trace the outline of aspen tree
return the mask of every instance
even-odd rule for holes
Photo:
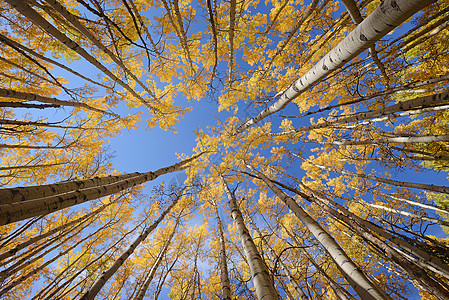
[[[380,236],[406,250],[410,253],[417,256],[420,260],[415,260],[416,262],[420,261],[422,266],[449,279],[448,266],[434,257],[416,247],[411,245],[399,237],[394,236],[378,226],[355,215],[341,205],[328,198],[321,196],[314,195],[310,196],[293,188],[287,186],[279,182],[275,183],[297,194],[306,200],[323,208],[338,219],[344,221],[351,228],[358,228],[358,233],[366,237],[370,240],[376,239],[376,245],[382,244],[382,248],[388,253],[387,256],[392,257],[395,262],[403,266],[406,272],[411,272],[410,276],[414,277],[419,275],[419,281],[430,290],[436,292],[440,297],[445,294],[444,290],[422,270],[412,265],[403,258],[405,257],[399,257],[392,248],[374,236],[361,226],[371,230]],[[340,212],[329,206],[329,204],[335,206]],[[349,217],[355,220],[351,221]]]
[[[27,101],[37,101],[45,103],[49,103],[51,105],[57,105],[57,107],[64,106],[78,107],[109,115],[114,117],[118,117],[118,115],[107,112],[90,106],[84,103],[71,101],[67,101],[61,100],[54,98],[46,97],[34,94],[21,92],[13,90],[0,88],[0,97],[11,98],[19,99]]]
[[[33,300],[38,299],[54,299],[56,294],[60,293],[59,297],[63,297],[64,293],[69,293],[70,289],[63,289],[68,285],[77,278],[83,273],[90,267],[105,257],[108,253],[122,242],[124,241],[127,236],[135,232],[137,228],[142,224],[140,223],[132,229],[128,231],[123,235],[115,242],[106,249],[101,252],[101,253],[91,260],[90,259],[87,265],[82,266],[82,268],[74,273],[70,278],[64,278],[63,276],[58,276],[55,280],[56,281],[58,277],[62,277],[59,279],[65,281],[59,286],[57,286],[55,281],[55,288],[56,287],[53,291],[47,287],[43,289],[33,297]],[[89,252],[87,251],[92,245],[91,241],[83,254],[79,258],[83,257],[84,254]],[[50,294],[47,296],[45,295]],[[79,282],[82,283],[82,281]]]
[[[275,262],[279,262],[280,266],[282,270],[287,276],[289,278],[289,282],[290,282],[301,299],[305,300],[308,299],[307,295],[306,295],[297,282],[286,265],[285,265],[283,261],[279,259],[279,257],[274,250],[265,239],[265,238],[261,231],[260,230],[249,217],[249,221],[258,234],[261,240],[266,246],[270,252],[272,257]]]
[[[324,195],[308,187],[295,177],[291,176],[284,172],[281,172],[282,174],[298,183],[303,188],[312,193],[312,196],[309,196],[303,192],[277,181],[271,180],[272,181],[283,188],[293,192],[310,202],[319,201],[319,205],[326,205],[326,207],[330,204],[335,207],[344,214],[354,219],[362,225],[371,230],[380,236],[402,248],[407,250],[410,253],[418,257],[421,261],[426,262],[431,270],[445,277],[449,277],[449,267],[437,258],[422,250],[412,245],[402,238],[394,235],[380,226],[362,218],[351,212],[343,206]]]
[[[65,255],[71,251],[76,247],[93,236],[104,228],[108,226],[108,222],[96,231],[91,233],[85,237],[79,240],[68,247],[62,250],[57,254],[52,256],[49,260],[28,272],[28,273],[22,275],[7,283],[0,291],[0,295],[4,295],[12,289],[26,280],[31,277],[40,272],[59,258]],[[49,253],[58,247],[60,245],[55,245],[52,249],[48,249],[45,253],[41,255],[41,257]],[[61,244],[67,240],[62,241]],[[31,263],[31,261],[27,263]],[[112,220],[108,221],[111,222]]]
[[[150,104],[144,99],[133,89],[110,71],[102,64],[74,41],[72,40],[47,21],[27,4],[26,3],[14,0],[7,0],[7,2],[19,12],[28,18],[32,21],[37,25],[71,49],[75,51],[93,65],[104,73],[110,78],[129,92],[137,99],[147,106],[156,111],[158,110]]]
[[[23,45],[4,35],[0,33],[0,42],[1,42],[11,47],[17,51],[24,51],[22,53],[26,52],[34,56],[51,64],[59,67],[67,71],[84,80],[107,89],[112,90],[111,87],[108,86],[93,80],[91,78],[87,77],[64,65],[33,50]]]
[[[448,103],[449,99],[449,91],[444,93],[436,94],[429,96],[421,97],[414,99],[398,103],[385,108],[364,112],[360,112],[348,117],[343,117],[338,119],[334,121],[323,122],[318,124],[295,129],[294,132],[311,131],[309,130],[324,128],[354,122],[359,122],[365,120],[376,118],[387,115],[402,111],[406,111],[411,110],[417,108],[425,108],[438,105],[444,103]]]
[[[124,70],[126,74],[127,74],[144,89],[152,98],[156,99],[156,97],[152,91],[137,78],[135,74],[128,69],[119,58],[115,55],[105,46],[86,28],[65,8],[58,1],[54,0],[45,0],[49,4],[59,13],[65,18],[73,25],[96,46],[109,56],[114,62]]]
[[[148,290],[149,286],[153,279],[157,270],[161,264],[164,257],[165,256],[174,236],[178,225],[180,220],[179,215],[174,226],[172,232],[168,238],[165,242],[161,250],[158,254],[156,260],[151,268],[142,285],[139,289],[137,295],[132,299],[138,300],[142,300],[145,296],[146,291]]]
[[[246,166],[258,175],[275,193],[296,215],[319,241],[330,255],[354,290],[362,297],[368,299],[390,299],[387,295],[380,291],[379,287],[372,283],[359,269],[329,234],[313,219],[291,198],[274,185],[265,175],[249,165]]]
[[[101,212],[109,206],[115,202],[110,202],[76,219],[74,219],[59,226],[52,228],[46,232],[29,239],[15,246],[11,249],[4,253],[0,254],[0,261],[1,261],[9,257],[15,255],[19,251],[39,241],[65,229],[75,224],[80,223],[87,219],[91,218]]]
[[[217,221],[217,225],[219,237],[220,245],[219,256],[220,274],[222,294],[221,297],[224,300],[231,300],[231,290],[229,277],[228,272],[227,260],[226,247],[226,243],[223,231],[223,226],[219,215],[218,206],[215,199],[211,199]]]
[[[332,171],[344,175],[350,175],[356,177],[367,179],[396,186],[401,187],[405,187],[421,189],[442,193],[449,194],[449,187],[443,186],[437,186],[432,184],[428,184],[409,182],[399,181],[381,177],[359,173],[350,172],[345,170],[339,170],[332,167],[328,167],[314,163],[309,160],[305,160],[305,162],[313,165],[321,169]]]
[[[38,215],[47,214],[65,208],[91,200],[96,199],[119,192],[142,183],[153,180],[159,176],[165,174],[180,170],[188,163],[203,154],[199,154],[171,166],[159,169],[153,172],[141,173],[135,173],[113,177],[105,177],[97,179],[78,182],[63,183],[52,185],[1,190],[0,194],[7,195],[0,198],[8,198],[12,195],[16,195],[20,202],[14,202],[7,204],[0,205],[0,224],[6,224],[29,218]],[[82,185],[86,183],[86,188]]]
[[[236,223],[243,248],[250,268],[254,286],[255,287],[257,296],[259,300],[264,299],[279,299],[277,292],[272,283],[268,270],[253,241],[245,224],[241,213],[238,207],[235,197],[229,189],[226,182],[222,176],[223,187],[228,198],[232,217]]]
[[[418,11],[434,2],[435,1],[411,1],[405,0],[397,1],[385,1],[362,22],[341,42],[327,54],[311,69],[289,87],[280,97],[277,101],[261,112],[255,117],[247,121],[235,130],[234,134],[241,133],[254,124],[268,116],[284,108],[290,102],[302,93],[355,57],[385,35]]]
[[[95,298],[98,293],[106,283],[115,273],[119,268],[127,259],[134,251],[138,245],[142,243],[147,237],[159,224],[171,210],[178,202],[183,195],[181,191],[176,197],[170,205],[161,214],[157,220],[156,220],[137,237],[134,241],[128,248],[107,270],[102,273],[101,277],[97,279],[93,286],[80,298],[83,300],[89,299],[90,300]]]

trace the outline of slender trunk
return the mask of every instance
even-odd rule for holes
[[[449,295],[448,291],[429,276],[422,268],[418,260],[412,258],[411,256],[407,257],[401,254],[401,251],[393,248],[380,239],[375,236],[360,225],[366,222],[360,223],[349,218],[348,214],[340,213],[333,209],[324,202],[320,200],[321,204],[316,203],[329,212],[339,220],[347,224],[347,226],[356,232],[360,236],[366,239],[384,252],[388,258],[392,260],[401,266],[413,280],[419,282],[425,289],[425,290],[441,300],[448,299]],[[307,197],[309,202],[319,198],[312,199],[304,194],[300,197]],[[418,264],[411,263],[414,259],[417,263]],[[349,213],[346,209],[345,213]],[[341,208],[343,207],[339,206],[337,207]],[[358,217],[356,219],[361,220]]]
[[[58,108],[62,107],[60,105],[50,104],[32,104],[20,102],[6,102],[2,101],[1,103],[0,101],[0,107],[20,108],[32,108],[37,109],[54,108]]]
[[[100,260],[104,259],[109,251],[115,247],[121,242],[130,234],[134,232],[141,224],[141,223],[132,229],[119,238],[115,243],[105,250],[94,259],[90,261],[80,270],[68,279],[63,277],[64,282],[54,290],[53,290],[50,295],[45,298],[48,299],[63,299],[65,298],[61,295],[58,297],[55,296],[57,293],[68,285],[75,279],[79,276],[91,265],[95,263]],[[44,296],[52,290],[48,289],[46,292],[42,291],[35,295],[31,300],[41,299],[45,299]],[[67,294],[73,288],[63,291]],[[87,246],[88,250],[92,244],[90,241]],[[62,273],[57,276],[60,277]],[[101,230],[97,230],[98,233]],[[83,257],[81,255],[79,258]],[[105,228],[105,226],[102,227]]]
[[[0,225],[3,225],[22,220],[35,216],[48,214],[52,212],[78,204],[95,199],[110,195],[154,179],[161,175],[180,170],[184,167],[185,164],[195,159],[201,155],[200,154],[168,167],[162,168],[154,172],[140,173],[132,177],[128,175],[124,175],[114,182],[102,185],[91,186],[84,188],[73,189],[68,191],[56,192],[47,196],[36,196],[32,193],[42,193],[42,189],[48,193],[49,186],[40,186],[28,188],[14,188],[5,190],[6,194],[19,196],[16,198],[24,201],[5,204],[0,205]],[[110,180],[110,176],[97,179],[97,181],[106,180]],[[61,183],[56,185],[66,188],[66,183]],[[28,192],[31,194],[27,199],[24,193]],[[68,184],[73,187],[73,182]]]
[[[4,263],[11,266],[0,272],[0,281],[12,276],[27,266],[37,261],[56,249],[68,241],[72,239],[86,228],[93,222],[92,220],[86,224],[87,220],[79,224],[75,227],[70,230],[67,230],[37,246],[24,253],[16,259],[11,259]],[[35,255],[45,249],[47,250],[35,257]],[[63,239],[56,244],[55,244],[59,239]],[[13,265],[11,263],[14,261]],[[49,248],[49,246],[53,246]]]
[[[350,101],[328,106],[323,108],[312,111],[308,111],[308,112],[294,118],[299,118],[319,113],[343,106],[348,105],[354,104],[366,101],[373,98],[381,96],[388,95],[406,90],[409,90],[414,88],[449,80],[449,75],[441,75],[441,76],[434,78],[429,79],[422,81],[410,83],[400,86],[393,88],[389,88],[383,91],[378,92],[365,96],[360,97]]]
[[[449,226],[449,221],[442,220],[430,217],[419,215],[412,213],[392,208],[387,207],[382,205],[374,204],[362,201],[361,204],[365,205],[378,209],[384,210],[385,211],[394,213],[409,217],[412,219],[419,219],[437,224],[445,226]]]
[[[342,141],[322,142],[317,142],[321,144],[340,145],[375,145],[393,143],[421,143],[444,142],[449,142],[449,135],[424,135],[422,136],[402,136],[387,138],[380,138],[365,140]]]
[[[16,286],[22,283],[29,278],[35,275],[43,270],[48,266],[54,262],[61,257],[65,255],[74,249],[83,242],[91,237],[104,228],[106,225],[101,228],[95,232],[88,235],[84,238],[80,240],[78,240],[74,243],[56,255],[53,255],[51,259],[50,259],[44,263],[33,269],[29,272],[10,282],[0,291],[0,296],[4,295]],[[47,250],[44,254],[39,257],[40,258],[54,250],[56,247],[51,248],[53,249]],[[60,244],[66,241],[67,239],[60,243]],[[33,259],[33,261],[37,260],[38,259]],[[28,264],[32,262],[27,262]],[[71,238],[73,237],[68,237]]]
[[[275,53],[271,58],[271,59],[262,76],[262,78],[264,78],[266,74],[271,67],[277,57],[283,52],[287,45],[299,29],[303,23],[313,12],[316,8],[318,4],[319,0],[313,0],[306,12],[302,14],[300,19],[298,20],[294,26],[289,32],[288,36],[280,43],[282,43]]]
[[[126,67],[121,60],[120,60],[105,46],[84,26],[63,6],[55,0],[44,0],[49,4],[68,21],[78,30],[86,37],[96,46],[109,56],[117,65],[147,92],[153,99],[157,99],[156,98],[152,91],[137,78],[135,74]]]
[[[32,169],[50,167],[62,165],[70,163],[68,161],[66,162],[57,163],[49,164],[38,164],[30,165],[14,166],[4,167],[0,167],[0,171],[5,171],[23,169]]]
[[[327,207],[331,204],[344,214],[351,217],[353,219],[380,236],[401,248],[406,250],[417,257],[423,262],[425,262],[428,269],[441,275],[449,279],[449,266],[435,257],[426,252],[425,252],[410,244],[402,239],[395,236],[379,226],[371,222],[361,218],[351,212],[341,205],[330,199],[316,196],[317,193],[303,184],[297,178],[283,174],[299,183],[303,187],[311,192],[315,196],[311,197],[304,193],[281,183],[276,181],[272,181],[278,185],[297,194],[306,200],[312,203],[315,199]]]
[[[304,211],[295,201],[274,185],[272,181],[263,174],[251,166],[247,165],[258,176],[267,184],[270,188],[295,214],[304,224],[326,250],[341,271],[348,282],[359,295],[363,299],[391,299],[380,290],[380,288],[370,281],[360,269],[352,261],[344,251],[336,242],[329,233],[324,230],[318,222],[317,222]]]
[[[53,128],[68,129],[89,130],[105,130],[101,128],[92,128],[94,127],[88,128],[83,128],[80,126],[71,126],[55,125],[61,122],[50,123],[42,122],[30,121],[12,120],[4,119],[0,119],[0,124],[9,125],[13,125],[18,126],[14,128],[16,128],[20,126],[25,126],[46,127]]]
[[[438,186],[430,184],[426,184],[407,182],[393,180],[385,178],[378,177],[376,176],[350,172],[345,170],[339,170],[332,167],[328,167],[321,165],[315,164],[308,160],[305,160],[306,162],[315,166],[321,169],[330,171],[338,173],[344,175],[348,175],[365,179],[367,179],[400,187],[406,187],[426,190],[441,193],[449,194],[449,187],[445,186]]]
[[[142,286],[139,290],[134,300],[143,300],[148,289],[150,284],[152,281],[157,270],[162,262],[163,259],[167,252],[175,233],[180,219],[178,218],[172,232],[169,237],[165,243],[152,267]]]
[[[234,134],[241,133],[249,127],[270,115],[284,108],[290,102],[304,92],[350,60],[368,48],[375,42],[384,36],[421,9],[436,1],[432,0],[386,0],[377,8],[361,23],[341,42],[327,54],[311,69],[289,87],[276,102],[261,112],[255,117],[247,121],[235,130]]]
[[[92,80],[92,79],[88,78],[68,67],[56,61],[46,57],[45,56],[40,54],[33,50],[28,48],[21,44],[5,36],[0,33],[0,42],[1,42],[9,46],[19,52],[19,50],[27,52],[40,59],[59,67],[83,79],[94,84],[110,90],[113,90],[108,86]]]
[[[218,211],[217,204],[214,199],[212,201],[217,221],[217,225],[219,234],[220,247],[219,260],[220,267],[221,287],[222,291],[221,300],[231,300],[231,290],[227,264],[226,245],[223,230],[223,226]]]
[[[26,3],[20,0],[6,0],[7,4],[8,3],[20,13],[37,25],[50,35],[54,37],[62,43],[72,50],[76,52],[93,65],[104,73],[115,82],[120,85],[129,92],[137,99],[142,103],[147,106],[154,111],[159,111],[153,107],[144,99],[133,89],[110,71],[91,55],[79,45],[60,31],[46,20]]]
[[[419,38],[427,34],[431,34],[441,26],[446,24],[444,23],[449,20],[449,15],[446,15],[446,16],[433,23],[432,24],[410,38],[404,41],[397,46],[399,49],[405,46],[407,46],[400,52],[405,53],[414,47],[421,42]]]
[[[58,232],[64,230],[70,226],[81,222],[98,214],[106,208],[116,202],[111,202],[106,204],[83,216],[51,229],[46,232],[29,239],[15,246],[11,249],[4,253],[0,254],[0,261],[1,261],[16,254],[19,251],[35,243],[40,240],[41,240]]]
[[[23,224],[13,232],[9,232],[7,236],[1,238],[2,243],[0,245],[0,249],[4,248],[7,245],[21,235],[21,234],[43,218],[43,216],[42,216],[35,218],[31,219]]]
[[[308,131],[316,129],[331,127],[336,125],[345,124],[353,122],[359,122],[365,120],[376,118],[395,113],[395,112],[411,110],[417,108],[425,108],[449,102],[449,92],[445,92],[439,94],[422,97],[397,103],[388,107],[370,111],[357,113],[357,114],[347,117],[343,117],[337,120],[333,121],[328,121],[321,123],[309,126],[298,128],[291,131],[298,132]]]
[[[244,223],[242,215],[239,209],[234,195],[232,194],[223,177],[222,176],[223,186],[227,195],[231,211],[231,215],[236,225],[248,264],[249,264],[253,281],[257,296],[259,300],[266,299],[279,299],[277,292],[270,277],[269,272],[262,258],[258,252],[257,248],[249,232]]]
[[[79,102],[59,100],[59,99],[42,96],[35,94],[16,91],[9,89],[0,88],[0,97],[19,99],[27,101],[36,101],[53,105],[58,107],[63,106],[67,106],[81,108],[92,111],[108,115],[119,118],[119,116],[115,114],[107,112],[103,110],[92,107],[84,103]]]
[[[229,89],[233,88],[232,87],[234,73],[233,68],[234,70],[234,39],[236,20],[236,0],[230,0],[229,21],[228,40],[229,38],[229,59],[228,68],[229,68],[228,72]]]
[[[289,235],[299,248],[302,253],[314,267],[325,279],[334,292],[340,299],[347,300],[349,296],[350,300],[355,300],[355,298],[345,290],[332,278],[328,275],[325,271],[315,260],[306,250],[307,249],[302,248],[303,244],[297,239],[297,237],[288,230],[284,224],[280,223],[288,235]]]
[[[103,287],[106,283],[116,272],[119,268],[128,258],[132,254],[136,248],[141,242],[145,240],[148,235],[154,230],[165,217],[178,202],[182,195],[183,194],[179,194],[172,204],[162,213],[158,219],[141,234],[140,234],[124,253],[117,259],[109,269],[105,270],[92,286],[80,299],[83,300],[93,300],[98,293]]]
[[[307,296],[301,288],[298,283],[296,279],[294,278],[289,269],[279,257],[274,250],[265,239],[264,235],[261,232],[254,222],[253,223],[250,219],[250,222],[258,234],[260,239],[263,241],[270,252],[273,258],[277,262],[279,262],[281,268],[287,276],[288,277],[290,282],[301,299],[307,300],[308,298]]]

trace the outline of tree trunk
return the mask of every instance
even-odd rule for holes
[[[283,261],[279,259],[279,257],[271,246],[269,245],[264,236],[256,225],[251,219],[250,222],[255,230],[256,230],[258,234],[260,239],[263,241],[270,252],[272,257],[278,262],[281,268],[288,278],[294,289],[302,300],[307,300],[308,298],[304,291],[302,290],[297,281],[293,276],[288,268],[284,263]]]
[[[63,6],[55,0],[44,0],[49,4],[59,13],[86,37],[96,46],[109,56],[119,67],[137,83],[154,99],[157,99],[153,92],[149,90],[147,86],[142,83],[136,76],[135,74],[126,67],[120,59],[119,59],[105,46],[84,26]]]
[[[293,130],[292,132],[299,132],[308,131],[316,129],[331,127],[336,125],[345,124],[353,122],[358,122],[387,115],[392,114],[396,112],[405,111],[411,110],[417,108],[425,108],[449,102],[449,92],[445,92],[439,94],[422,97],[397,103],[388,107],[370,111],[365,112],[361,112],[348,117],[343,117],[334,121],[328,121],[321,123],[309,126],[298,128]]]
[[[345,170],[339,170],[334,168],[316,164],[308,160],[304,161],[315,166],[322,169],[338,173],[344,175],[350,175],[356,177],[367,179],[400,187],[407,187],[426,190],[441,193],[449,194],[449,187],[445,186],[438,186],[430,184],[426,184],[407,182],[393,180],[385,178],[378,177],[376,176],[350,172]]]
[[[236,199],[229,189],[223,177],[222,176],[223,186],[227,195],[231,211],[231,215],[236,225],[248,264],[249,264],[253,281],[257,296],[259,300],[268,300],[272,299],[275,300],[279,299],[277,292],[270,277],[269,272],[262,258],[258,252],[257,248],[249,232],[244,223],[242,215],[238,207]]]
[[[19,51],[22,51],[27,52],[40,59],[57,66],[83,79],[96,85],[100,86],[109,90],[113,90],[108,86],[95,81],[75,71],[71,68],[67,67],[64,65],[52,59],[46,57],[29,48],[28,48],[21,44],[7,37],[0,33],[0,42],[1,42],[9,46],[19,52],[24,53]]]
[[[254,171],[272,190],[295,214],[304,224],[326,250],[341,271],[348,282],[362,299],[391,299],[387,295],[380,291],[380,288],[370,281],[360,269],[352,261],[343,250],[336,242],[329,233],[328,233],[312,218],[291,198],[273,184],[265,175],[249,165],[246,166]]]
[[[172,204],[164,211],[156,221],[141,234],[140,234],[124,253],[115,261],[111,267],[103,272],[100,278],[98,278],[91,288],[79,299],[84,300],[93,300],[98,293],[103,287],[106,283],[116,272],[119,268],[127,259],[134,251],[141,242],[145,240],[148,235],[154,230],[165,217],[178,202],[182,196],[181,192],[176,198]]]
[[[377,8],[361,23],[341,42],[327,54],[311,69],[295,82],[281,95],[280,99],[261,112],[255,117],[247,121],[235,130],[234,134],[241,133],[249,127],[270,115],[282,109],[295,98],[349,61],[368,48],[374,43],[410,17],[418,11],[436,1],[434,0],[386,0]]]
[[[107,196],[148,181],[153,180],[160,175],[180,170],[184,167],[185,164],[197,158],[200,154],[168,167],[162,168],[154,172],[128,174],[119,176],[118,179],[110,176],[96,179],[83,181],[89,187],[77,188],[73,188],[74,184],[76,186],[80,183],[74,182],[56,184],[53,188],[62,188],[53,192],[52,185],[48,185],[33,187],[23,187],[0,190],[0,199],[7,198],[13,196],[21,202],[16,202],[5,204],[0,205],[0,225],[3,225],[22,220],[39,215],[43,215],[65,208],[91,200]],[[103,181],[110,182],[112,177],[113,182],[101,185]],[[41,196],[43,192],[46,196]],[[49,190],[52,192],[48,195]]]
[[[34,104],[19,102],[7,102],[4,101],[0,102],[0,107],[22,108],[32,108],[37,109],[54,108],[58,108],[62,107],[60,105],[50,104]]]
[[[286,175],[290,178],[293,179],[305,188],[311,192],[315,196],[311,197],[304,193],[281,183],[276,181],[272,181],[278,185],[293,192],[312,203],[316,200],[318,201],[327,207],[331,204],[341,211],[344,215],[349,216],[353,219],[380,236],[401,248],[406,250],[417,257],[426,264],[426,268],[441,275],[449,279],[449,266],[435,257],[423,251],[400,238],[394,236],[379,226],[369,221],[363,219],[352,213],[343,206],[330,199],[316,196],[316,192],[301,183],[300,181],[293,177]]]
[[[38,26],[42,28],[46,32],[50,35],[54,37],[62,43],[72,50],[76,52],[93,65],[104,73],[115,82],[120,85],[130,93],[137,99],[142,103],[155,111],[159,111],[153,107],[145,100],[133,89],[110,71],[91,55],[75,42],[60,31],[46,20],[26,3],[20,0],[6,0],[7,4],[8,3],[20,13],[29,19]]]
[[[152,267],[142,286],[139,290],[134,300],[143,300],[151,282],[153,280],[154,276],[162,261],[167,252],[175,233],[180,219],[178,218],[172,232],[169,237],[165,243]]]
[[[214,210],[216,216],[219,235],[220,245],[219,261],[220,267],[221,287],[222,291],[221,300],[231,300],[231,294],[230,279],[229,281],[227,262],[226,247],[222,223],[219,215],[216,200],[212,199]]]
[[[4,253],[0,254],[0,261],[1,261],[16,254],[19,251],[36,242],[54,234],[69,227],[70,226],[81,222],[96,215],[115,202],[111,202],[98,208],[81,217],[51,229],[46,232],[34,237],[27,240],[15,246],[11,249]]]
[[[59,99],[42,96],[30,93],[21,92],[8,89],[0,88],[0,97],[19,99],[27,101],[36,101],[53,105],[58,107],[61,106],[67,106],[81,108],[99,113],[108,115],[119,118],[119,116],[115,114],[107,112],[103,110],[92,107],[84,103],[79,102],[59,100]]]

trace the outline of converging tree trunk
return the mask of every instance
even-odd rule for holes
[[[107,196],[154,179],[161,175],[180,170],[187,164],[201,155],[200,154],[168,167],[162,168],[154,172],[125,174],[115,177],[110,176],[89,180],[31,187],[23,187],[0,190],[0,199],[5,199],[7,204],[1,200],[0,211],[0,225],[7,224],[39,215],[44,215],[65,208],[91,200]],[[15,200],[13,201],[8,201],[12,196]]]
[[[224,178],[222,177],[223,184],[229,203],[231,211],[231,215],[236,225],[245,255],[250,268],[254,286],[259,300],[278,300],[279,297],[271,279],[267,268],[255,245],[253,240],[246,226],[234,195],[230,190]]]
[[[250,169],[266,183],[270,188],[295,214],[324,247],[349,283],[362,299],[391,299],[383,292],[381,292],[380,288],[370,281],[360,269],[356,266],[345,252],[327,232],[291,198],[278,188],[262,173],[258,171],[250,165],[246,165]]]
[[[358,55],[418,11],[436,1],[434,0],[385,0],[342,41],[319,61],[315,66],[303,75],[286,90],[277,101],[262,111],[255,117],[250,119],[235,130],[234,134],[241,133],[254,124],[260,121],[266,117],[282,109],[289,103],[305,91]]]
[[[98,293],[103,287],[110,278],[116,273],[119,268],[128,258],[133,253],[136,248],[141,242],[145,240],[148,235],[154,230],[165,217],[178,202],[182,195],[182,190],[176,197],[171,205],[161,214],[157,220],[153,222],[151,226],[144,230],[142,234],[140,234],[124,253],[106,270],[102,273],[101,277],[97,279],[87,292],[81,297],[81,300],[93,300]]]

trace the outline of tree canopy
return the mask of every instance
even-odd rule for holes
[[[168,0],[1,0],[0,25],[0,298],[5,299],[370,299],[449,299],[449,186],[446,179],[449,168],[449,0],[341,0],[268,0],[190,1]],[[123,133],[136,134],[140,126],[147,129],[142,137],[158,144],[173,159],[168,166],[152,154],[137,159],[151,163],[149,171],[119,169],[109,142],[118,141]],[[182,127],[194,131],[191,150],[166,144],[163,138],[154,138],[153,131],[163,130],[167,137]],[[185,119],[203,103],[210,103],[206,112],[211,121],[206,127]]]

